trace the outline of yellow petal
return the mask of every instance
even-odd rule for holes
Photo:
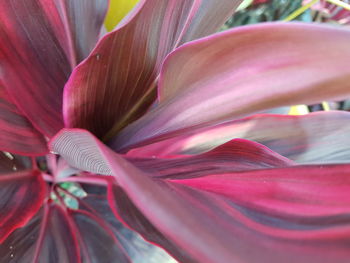
[[[109,31],[113,30],[116,25],[127,15],[136,4],[139,0],[110,0],[110,6],[108,12],[106,16],[105,23],[104,23],[107,30],[108,31]]]

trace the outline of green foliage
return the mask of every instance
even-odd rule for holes
[[[286,0],[272,0],[265,4],[251,5],[244,9],[240,10],[233,15],[226,23],[224,29],[230,28],[232,27],[263,22],[272,21],[276,21],[285,19],[289,15],[302,6],[302,0],[292,0],[294,1]],[[308,22],[312,21],[311,11],[308,10],[295,19],[301,21]]]

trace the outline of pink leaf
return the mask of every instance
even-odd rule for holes
[[[131,14],[121,23],[117,29],[104,37],[98,44],[86,61],[76,68],[65,87],[64,106],[65,123],[67,127],[76,127],[88,129],[100,138],[106,135],[114,134],[126,125],[145,112],[154,100],[155,96],[156,79],[165,56],[181,43],[197,37],[204,36],[214,32],[234,10],[241,1],[237,0],[223,0],[219,3],[207,0],[202,1],[194,0],[144,0],[139,3]]]
[[[168,156],[186,154],[198,154],[209,150],[235,138],[243,138],[261,143],[276,152],[299,163],[339,163],[349,162],[350,150],[349,145],[347,142],[350,129],[350,113],[342,111],[330,111],[328,112],[318,112],[305,115],[296,116],[280,115],[256,115],[224,124],[219,126],[205,129],[201,132],[199,132],[166,140],[137,149],[133,149],[128,155],[142,157],[153,155],[158,156]]]
[[[159,231],[200,262],[229,262],[233,260],[248,262],[280,262],[284,257],[284,262],[307,262],[313,260],[324,260],[324,262],[346,262],[349,256],[347,245],[350,236],[348,220],[349,206],[348,193],[350,185],[347,177],[349,166],[329,167],[302,167],[280,170],[276,169],[247,172],[241,174],[221,175],[209,177],[194,179],[192,184],[178,180],[175,186],[171,181],[153,180],[124,162],[110,159],[110,163],[115,167],[113,171],[119,184],[123,187],[131,200]],[[192,189],[181,186],[185,184],[196,188]],[[128,207],[118,213],[128,213]],[[331,250],[319,249],[330,246]],[[217,193],[213,195],[208,192]]]
[[[237,139],[228,142],[208,152],[199,155],[189,156],[182,156],[167,158],[136,158],[129,158],[130,161],[141,170],[149,173],[155,176],[159,176],[163,178],[192,178],[212,174],[224,173],[242,171],[262,169],[277,167],[284,167],[294,165],[294,163],[286,158],[275,153],[269,149],[257,143],[241,139]]]
[[[313,103],[328,99],[336,99],[347,98],[350,94],[349,83],[350,71],[348,64],[350,57],[349,47],[350,35],[350,30],[342,28],[311,24],[293,23],[267,23],[234,29],[187,44],[173,52],[164,63],[159,83],[160,104],[141,118],[124,129],[116,138],[111,141],[114,149],[119,149],[131,148],[136,145],[142,145],[159,140],[186,132],[192,132],[196,129],[238,118],[271,108],[295,104]]]
[[[150,240],[158,243],[179,260],[186,262],[283,262],[347,262],[349,257],[348,243],[350,239],[349,213],[350,209],[349,201],[350,180],[348,175],[350,171],[350,165],[325,165],[295,166],[283,168],[273,168],[239,172],[207,175],[196,178],[178,180],[160,179],[140,170],[121,156],[113,152],[87,132],[75,130],[63,130],[51,143],[52,148],[64,156],[70,154],[74,163],[88,167],[109,166],[119,186],[111,186],[109,190],[111,204],[117,216]],[[77,154],[86,148],[95,149],[89,156]]]

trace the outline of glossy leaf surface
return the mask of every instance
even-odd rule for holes
[[[0,219],[0,244],[16,229],[25,225],[35,214],[39,209],[44,199],[46,192],[45,184],[39,172],[31,170],[26,170],[15,173],[8,173],[0,174],[0,212],[1,210]]]
[[[44,263],[48,262],[59,263],[63,262],[72,263],[81,263],[76,238],[66,213],[62,208],[54,204],[49,204],[45,203],[42,210],[25,226],[18,229],[10,235],[0,247],[0,252],[2,257],[0,262],[9,262],[14,261],[20,263],[28,263],[33,262]]]
[[[269,149],[257,143],[241,139],[237,139],[228,142],[208,152],[199,155],[189,156],[180,156],[168,158],[132,158],[128,159],[141,170],[158,177],[174,179],[175,178],[190,178],[212,174],[234,172],[263,169],[277,167],[284,167],[294,165],[294,163],[288,159],[273,152]]]
[[[2,83],[13,101],[22,113],[26,115],[33,124],[40,132],[49,137],[63,127],[62,112],[62,98],[63,88],[73,67],[86,56],[96,43],[108,4],[107,0],[89,1],[80,0],[76,1],[66,0],[62,1],[40,0],[10,0],[0,2],[1,41],[0,48],[1,71],[0,78]]]
[[[151,243],[159,245],[174,257],[183,261],[181,262],[195,263],[196,261],[184,250],[180,248],[170,240],[152,224],[152,222],[144,216],[142,212],[136,207],[122,188],[115,185],[110,185],[108,191],[109,189],[109,202],[111,207],[115,213],[116,216],[132,229],[140,234],[144,238]]]
[[[53,204],[49,204],[46,212],[42,220],[41,227],[41,232],[37,242],[36,253],[33,260],[38,259],[39,262],[48,262],[59,263],[63,262],[72,263],[80,262],[80,258],[78,245],[76,235],[73,228],[69,218],[68,217],[66,211],[64,211],[62,207]]]
[[[77,64],[87,57],[97,42],[108,7],[109,0],[96,0],[92,1],[78,0],[63,0],[61,5],[58,4],[63,21],[64,20],[67,32],[70,36],[69,42],[71,41],[70,45],[73,45],[72,50],[72,55],[74,55],[75,64]]]
[[[349,143],[347,143],[350,126],[350,116],[349,112],[333,111],[327,112],[320,112],[299,116],[277,115],[257,115],[227,123],[213,128],[209,128],[191,135],[178,137],[133,150],[127,155],[136,156],[168,156],[186,154],[198,154],[209,150],[235,138],[243,138],[261,143],[280,154],[299,163],[344,163],[349,162]]]
[[[339,99],[348,97],[350,92],[348,80],[350,76],[348,64],[350,33],[348,29],[313,24],[291,23],[267,23],[258,25],[248,26],[234,29],[189,43],[178,49],[169,56],[163,66],[159,84],[160,101],[159,105],[135,122],[123,130],[111,143],[114,149],[132,148],[134,146],[152,142],[219,123],[249,115],[253,113],[276,107],[297,104],[305,104],[318,102],[327,99]],[[326,40],[325,35],[329,36]]]
[[[80,245],[82,249],[83,258],[83,262],[99,262],[103,263],[116,262],[127,263],[131,262],[130,258],[128,257],[126,252],[114,235],[114,234],[103,221],[99,220],[94,215],[84,211],[72,211],[70,214],[76,225],[76,227],[79,232],[80,241]]]
[[[224,0],[219,3],[209,0],[202,1],[194,0],[142,0],[114,31],[106,35],[98,44],[87,60],[77,67],[70,78],[65,88],[64,103],[64,112],[66,127],[83,128],[91,131],[100,138],[110,137],[136,118],[143,114],[155,99],[155,91],[157,78],[162,63],[166,55],[182,42],[191,40],[197,37],[213,33],[234,10],[240,1]],[[204,20],[208,21],[209,25],[200,23]]]
[[[171,241],[186,254],[181,256],[176,253],[177,249],[169,250],[177,259],[191,262],[191,259],[203,262],[229,262],[233,260],[245,262],[304,262],[312,261],[323,262],[346,262],[349,256],[347,245],[349,241],[349,196],[350,182],[348,177],[350,165],[317,165],[262,169],[258,170],[209,175],[188,179],[169,180],[158,179],[138,169],[119,155],[113,152],[86,132],[70,131],[66,130],[61,133],[65,142],[56,137],[51,146],[62,154],[71,153],[77,163],[99,162],[109,165],[118,184],[122,188],[130,202],[119,193],[118,187],[110,187],[111,201],[118,217],[128,215],[128,210],[137,215],[135,207],[141,212],[142,216],[135,216],[134,222],[141,221],[140,230],[147,228],[148,221],[167,239],[158,241],[165,248],[167,242]],[[80,158],[75,152],[90,143],[97,150],[88,159]],[[58,150],[55,141],[65,145]],[[75,139],[84,137],[84,143]]]
[[[22,154],[27,155],[42,155],[48,152],[48,150],[46,146],[46,142],[42,134],[36,130],[33,126],[28,120],[19,110],[9,97],[5,89],[0,86],[0,125],[1,129],[0,138],[0,150],[9,152]]]
[[[61,114],[62,102],[62,91],[71,69],[69,57],[69,50],[68,39],[58,11],[52,2],[41,0],[12,0],[8,1],[1,1],[0,8],[2,11],[0,15],[2,40],[0,47],[0,54],[2,71],[0,77],[3,84],[9,94],[18,107],[29,119],[37,129],[47,136],[51,136],[58,130],[63,127],[63,123]]]

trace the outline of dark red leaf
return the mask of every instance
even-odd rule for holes
[[[159,73],[160,67],[166,55],[182,42],[213,33],[234,10],[241,1],[237,0],[221,0],[221,2],[188,0],[144,0],[139,3],[131,14],[118,26],[116,30],[105,36],[98,44],[86,61],[77,67],[73,73],[65,89],[64,102],[64,110],[66,127],[76,127],[88,129],[100,138],[112,135],[143,113],[155,99],[156,79]]]
[[[107,0],[90,1],[76,0],[53,1],[49,0],[10,0],[0,2],[0,21],[1,25],[0,32],[1,37],[0,52],[1,68],[0,79],[11,98],[20,110],[32,123],[39,131],[49,137],[53,135],[63,126],[62,113],[62,98],[63,88],[73,67],[86,56],[96,42],[107,6]]]
[[[62,263],[60,262],[75,263],[80,263],[80,257],[78,243],[71,220],[68,216],[65,210],[61,207],[52,203],[48,204],[41,225],[41,231],[37,242],[36,253],[33,262],[37,258],[39,262]]]
[[[161,233],[143,214],[131,201],[125,192],[121,188],[116,185],[110,185],[108,189],[109,191],[109,202],[112,209],[117,217],[118,218],[133,230],[137,232],[144,238],[148,241],[156,245],[159,245],[174,257],[180,260],[187,263],[196,262],[185,250],[178,247],[174,242],[170,240]]]
[[[247,140],[239,139],[235,139],[201,155],[172,157],[164,158],[136,158],[129,158],[130,161],[141,170],[158,177],[175,179],[173,178],[191,178],[211,174],[215,174],[242,171],[262,169],[278,167],[284,167],[294,165],[294,162],[279,155],[262,145]]]
[[[169,256],[161,249],[157,246],[152,245],[146,241],[135,232],[127,228],[118,220],[117,220],[112,211],[107,200],[107,188],[105,187],[88,185],[90,186],[84,186],[84,189],[88,194],[81,202],[83,208],[98,216],[107,222],[117,238],[130,256],[133,262],[150,262],[148,263],[167,262],[170,260]],[[154,231],[147,230],[148,235],[154,235]],[[133,225],[132,229],[136,229],[137,225],[130,221]],[[119,199],[121,203],[124,203],[123,198]],[[127,216],[122,218],[125,222]],[[130,211],[130,215],[134,214]],[[140,234],[141,230],[137,230]]]
[[[188,135],[173,138],[133,150],[127,155],[139,157],[155,156],[164,157],[178,155],[192,154],[197,154],[208,151],[235,138],[242,138],[255,141],[264,145],[276,152],[299,163],[345,163],[350,161],[350,148],[348,144],[350,128],[350,113],[343,111],[328,111],[324,112],[317,112],[305,115],[294,116],[288,115],[256,115],[214,127],[204,129]]]
[[[0,174],[0,243],[4,241],[11,232],[18,228],[23,226],[31,219],[41,206],[46,193],[46,188],[40,172],[32,170],[25,170],[15,173]]]
[[[347,262],[350,255],[348,248],[350,237],[349,215],[350,211],[350,198],[348,194],[350,190],[350,165],[325,165],[295,166],[284,168],[274,168],[204,176],[196,178],[179,180],[159,179],[139,170],[121,156],[113,152],[88,133],[66,130],[50,144],[61,154],[72,154],[75,164],[92,163],[84,167],[95,167],[100,164],[109,166],[119,187],[114,186],[110,187],[110,201],[118,217],[126,217],[129,225],[136,224],[133,228],[143,231],[151,224],[163,237],[156,233],[154,238],[158,238],[157,242],[180,260],[184,261],[193,259],[202,262],[310,262]],[[96,149],[87,156],[75,154],[87,148]],[[169,241],[176,247],[172,251],[167,245]],[[125,194],[118,193],[121,186]],[[186,256],[176,254],[179,250]]]
[[[45,0],[10,0],[0,2],[0,7],[1,11],[0,15],[1,27],[0,32],[2,39],[0,46],[0,55],[2,71],[0,76],[2,83],[17,106],[29,119],[38,130],[47,136],[51,136],[58,130],[63,127],[61,112],[62,106],[62,94],[63,88],[71,70],[69,59],[69,48],[67,36],[64,29],[64,25],[60,18],[60,15],[53,2]]]
[[[2,255],[1,262],[13,262],[25,263],[29,262],[52,263],[80,263],[79,249],[75,235],[73,231],[72,225],[65,211],[60,207],[53,203],[46,203],[43,207],[27,225],[14,231],[5,241],[0,247],[0,254]]]
[[[21,171],[27,169],[31,169],[32,165],[32,159],[28,157],[10,154],[6,152],[1,152],[0,155],[0,174],[7,174],[12,173],[16,171]]]
[[[315,103],[325,100],[336,100],[349,97],[350,93],[349,85],[350,70],[348,66],[350,58],[349,51],[350,31],[345,28],[312,24],[290,23],[266,23],[237,28],[191,42],[184,45],[173,52],[167,58],[163,65],[159,81],[159,104],[139,119],[124,129],[109,143],[114,149],[119,151],[159,141],[165,138],[175,137],[197,129],[219,124],[273,108],[298,104],[308,104]],[[324,35],[330,36],[325,40]]]
[[[42,155],[47,154],[48,150],[46,146],[46,141],[43,135],[38,132],[28,120],[18,109],[12,101],[8,95],[5,89],[0,85],[0,125],[1,129],[0,138],[0,150],[15,153],[27,155]]]
[[[28,263],[33,262],[33,258],[35,253],[37,241],[39,236],[41,220],[43,215],[43,210],[41,209],[25,226],[17,229],[0,245],[0,256],[1,254],[0,262],[3,263],[13,262],[24,263]]]
[[[81,210],[76,211],[72,210],[70,214],[76,225],[77,230],[78,230],[77,234],[79,238],[82,254],[83,262],[99,262],[103,263],[116,262],[127,263],[131,262],[131,261],[126,252],[114,235],[113,231],[109,227],[105,222],[96,216],[88,212]]]

